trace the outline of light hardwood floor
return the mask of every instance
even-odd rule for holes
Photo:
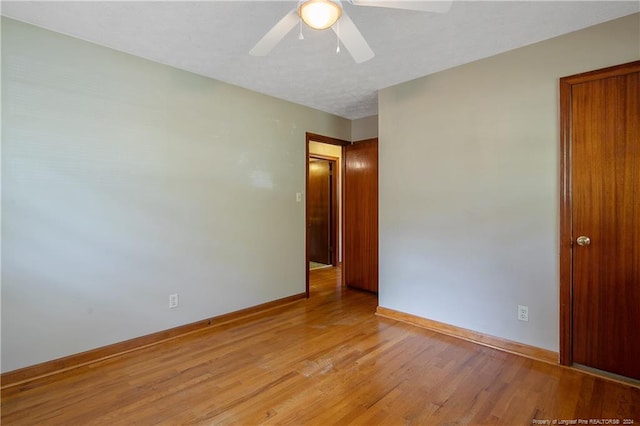
[[[622,424],[626,418],[640,425],[640,389],[599,378],[577,371],[509,354],[391,320],[375,316],[376,297],[371,294],[339,287],[339,268],[311,271],[311,297],[271,311],[50,377],[4,390],[2,394],[2,424],[84,425],[227,424],[377,424],[462,425],[481,424],[532,425],[534,420],[591,421],[613,420]]]

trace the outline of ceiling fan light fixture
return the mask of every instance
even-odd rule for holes
[[[298,9],[298,13],[301,19],[311,28],[321,30],[329,28],[342,16],[342,7],[338,2],[331,0],[302,0],[299,5]]]

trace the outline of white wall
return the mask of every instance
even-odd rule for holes
[[[296,203],[295,193],[305,191],[305,131],[346,139],[350,138],[350,121],[10,20],[2,19],[2,371],[8,371],[300,293],[305,292],[304,203]],[[168,294],[180,293],[180,307],[168,310]]]
[[[309,143],[309,153],[333,157],[337,158],[336,173],[337,179],[338,225],[339,238],[338,245],[338,261],[342,262],[342,147],[340,146],[311,141]]]
[[[352,122],[351,141],[359,141],[378,137],[378,124],[379,116],[376,115],[353,120]]]
[[[382,90],[379,97],[380,137],[380,306],[547,349],[558,351],[558,270],[559,144],[558,79],[564,76],[640,59],[640,15],[637,14]],[[517,304],[528,305],[530,322],[516,320]]]

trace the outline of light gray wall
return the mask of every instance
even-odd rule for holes
[[[492,335],[551,350],[558,351],[558,272],[559,144],[558,79],[564,76],[640,59],[640,15],[637,14],[382,90],[379,96],[380,137],[380,285],[379,302],[381,306]],[[521,322],[516,319],[517,304],[529,306],[529,322]]]
[[[2,371],[8,371],[281,298],[305,291],[304,202],[296,203],[296,192],[305,192],[305,135],[307,131],[344,139],[350,138],[350,121],[10,20],[2,19]],[[180,307],[168,309],[168,294],[179,293]]]
[[[378,115],[373,115],[375,116],[371,116],[353,120],[352,122],[351,141],[359,141],[378,137]]]

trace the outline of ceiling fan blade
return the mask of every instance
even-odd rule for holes
[[[351,0],[351,4],[358,6],[368,6],[401,9],[427,12],[444,13],[448,12],[452,5],[453,0],[420,1],[410,0]]]
[[[299,17],[296,8],[286,15],[266,33],[250,51],[249,54],[253,56],[267,56],[271,51],[299,22]]]
[[[343,11],[342,17],[340,19],[337,24],[332,27],[338,36],[340,40],[347,49],[357,64],[358,63],[362,63],[374,57],[374,53],[356,26],[348,15]]]

